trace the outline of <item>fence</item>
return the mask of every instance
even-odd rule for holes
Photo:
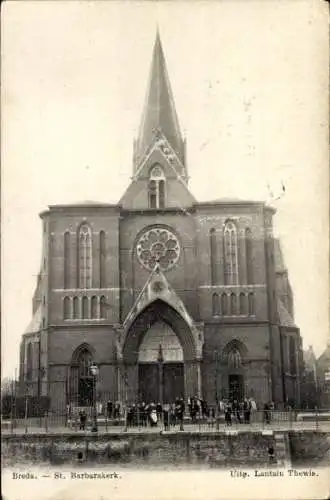
[[[75,432],[82,431],[97,427],[98,432],[125,432],[129,430],[136,432],[156,430],[176,430],[181,429],[200,432],[204,431],[230,429],[260,429],[277,428],[281,429],[306,428],[317,429],[330,425],[330,411],[323,410],[257,411],[252,411],[249,420],[245,419],[244,412],[231,414],[231,421],[225,422],[225,415],[221,413],[212,418],[198,414],[196,419],[192,420],[187,410],[181,423],[173,415],[169,426],[165,426],[162,411],[158,412],[157,425],[152,425],[149,416],[138,411],[138,406],[128,406],[123,402],[116,401],[114,393],[107,391],[99,391],[97,384],[92,387],[92,392],[87,382],[84,387],[68,385],[67,381],[59,380],[51,383],[52,387],[52,398],[40,395],[45,389],[40,381],[31,382],[22,387],[16,388],[9,394],[2,395],[1,421],[2,431],[14,433],[19,432]],[[84,399],[75,397],[80,393],[85,393],[81,389],[86,389],[85,394],[89,397]],[[81,411],[87,415],[85,425],[81,422]]]
[[[173,415],[164,422],[164,414],[158,414],[157,422],[151,421],[150,416],[142,414],[138,411],[132,414],[124,406],[117,417],[109,416],[106,411],[95,412],[93,407],[85,408],[77,407],[69,414],[58,414],[46,410],[43,416],[8,419],[2,419],[2,432],[15,434],[26,433],[69,433],[89,432],[93,429],[100,433],[149,432],[158,432],[162,431],[175,432],[179,431],[196,432],[235,432],[239,430],[250,431],[295,430],[325,430],[330,431],[330,412],[322,411],[307,412],[283,411],[272,411],[267,417],[264,411],[254,411],[249,420],[245,419],[243,414],[238,415],[232,414],[230,422],[226,422],[224,414],[213,417],[197,417],[194,422],[186,413],[182,421]],[[86,421],[83,426],[79,414],[82,410],[86,412]]]

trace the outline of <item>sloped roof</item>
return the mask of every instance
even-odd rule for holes
[[[112,204],[110,204],[107,202],[103,202],[91,200],[82,200],[74,202],[60,204],[52,205],[50,205],[50,207],[54,207],[65,206],[69,207],[80,206],[112,206]]]
[[[330,343],[329,341],[326,348],[323,352],[319,357],[317,361],[318,366],[321,367],[327,367],[329,364],[329,369],[330,367]]]
[[[297,328],[290,314],[287,310],[282,301],[278,298],[277,301],[277,308],[278,318],[281,326],[296,328]]]
[[[40,331],[42,327],[42,315],[41,311],[42,307],[43,306],[39,305],[29,324],[24,333],[26,334],[29,333],[35,333]]]
[[[303,357],[305,364],[311,367],[316,363],[316,359],[314,351],[312,346],[308,346],[310,347],[308,349],[303,351]]]
[[[275,264],[275,268],[277,272],[282,272],[287,270],[284,260],[283,252],[282,252],[280,240],[278,238],[274,238],[274,250]]]
[[[260,205],[265,205],[264,201],[256,200],[252,200],[252,199],[248,200],[234,197],[228,198],[230,197],[222,197],[224,198],[220,198],[211,200],[203,200],[198,202],[198,204],[203,205],[222,204],[220,203],[227,204],[241,204]]]

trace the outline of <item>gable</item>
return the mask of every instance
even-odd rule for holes
[[[188,207],[197,201],[190,192],[186,183],[178,172],[183,168],[178,160],[175,156],[170,163],[161,148],[156,145],[151,150],[149,154],[132,180],[126,191],[118,203],[125,209],[144,209],[149,208],[148,188],[150,172],[155,164],[159,164],[163,171],[166,181],[166,197],[165,208]]]

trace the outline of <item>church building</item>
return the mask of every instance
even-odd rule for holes
[[[291,399],[299,406],[302,343],[299,330],[295,324],[292,293],[279,242],[273,235],[274,209],[262,202],[230,200],[198,202],[190,191],[185,141],[181,132],[160,38],[157,34],[153,52],[150,76],[139,133],[134,143],[132,179],[117,205],[92,202],[50,206],[41,214],[43,243],[42,264],[33,300],[33,318],[22,339],[20,353],[20,381],[22,390],[35,395],[48,396],[54,412],[70,403],[80,406],[92,405],[95,386],[98,399],[131,403],[140,401],[171,402],[177,397],[199,396],[212,405],[221,398],[254,397],[259,407],[270,400],[280,407]],[[98,367],[97,379],[91,372],[91,363]]]

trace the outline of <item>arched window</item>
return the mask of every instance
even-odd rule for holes
[[[102,319],[106,319],[107,315],[106,306],[106,298],[105,296],[101,296],[100,301],[100,316]]]
[[[211,228],[210,233],[210,250],[211,270],[211,284],[213,285],[217,284],[216,255],[217,248],[216,247],[216,233],[214,228]]]
[[[255,313],[254,299],[254,295],[253,293],[249,293],[248,298],[248,303],[249,315],[254,315]]]
[[[91,318],[93,319],[97,319],[97,297],[95,296],[94,295],[91,299]]]
[[[249,284],[253,284],[253,268],[252,239],[251,231],[248,227],[245,232],[246,262],[246,269],[247,283]]]
[[[31,380],[32,379],[33,363],[33,359],[32,344],[30,341],[27,345],[26,360],[26,378],[27,380]]]
[[[225,275],[225,281],[226,285],[234,285],[238,284],[238,261],[237,232],[236,225],[232,221],[228,221],[225,225],[224,230],[224,253]]]
[[[73,300],[73,319],[79,319],[79,301],[78,297],[74,297]]]
[[[82,299],[82,319],[88,319],[89,317],[89,313],[88,309],[89,303],[88,297],[84,296]]]
[[[92,282],[92,233],[90,228],[88,224],[84,224],[79,228],[78,241],[78,287],[84,289],[91,288]]]
[[[69,397],[70,401],[75,403],[79,406],[91,406],[93,402],[94,378],[90,369],[92,362],[92,356],[90,351],[87,347],[83,346],[78,352],[72,362],[70,373],[70,393]]]
[[[220,314],[220,302],[219,297],[217,293],[214,293],[212,296],[212,312],[213,316],[219,316]]]
[[[237,315],[237,297],[235,293],[233,292],[230,297],[230,305],[231,315]]]
[[[70,257],[70,234],[68,230],[64,235],[64,287],[65,289],[70,288],[70,270],[71,266]]]
[[[104,288],[105,284],[105,261],[106,257],[105,240],[105,232],[101,230],[100,235],[100,243],[99,250],[100,254],[99,258],[100,270],[100,288]]]
[[[245,293],[243,292],[241,292],[239,298],[239,305],[240,315],[246,315],[247,313],[247,298]]]
[[[149,207],[158,209],[159,208],[165,208],[165,195],[166,197],[165,188],[166,188],[165,183],[165,176],[162,169],[160,165],[156,164],[152,169],[150,173],[148,189],[149,199]]]
[[[230,370],[237,370],[241,367],[241,363],[242,364],[240,351],[236,348],[235,348],[231,350],[228,355],[228,366]]]
[[[65,320],[68,319],[70,319],[70,302],[71,302],[69,297],[64,297],[63,304],[63,315]]]
[[[224,316],[228,315],[228,298],[226,293],[222,293],[221,298],[221,311]]]

